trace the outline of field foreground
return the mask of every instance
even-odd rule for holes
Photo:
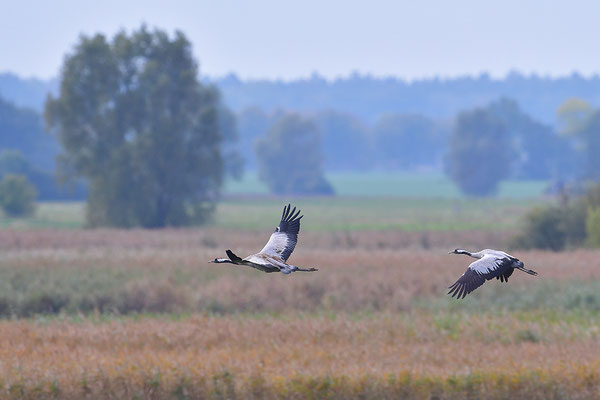
[[[447,287],[463,273],[470,259],[448,254],[453,248],[503,247],[516,228],[521,202],[499,208],[474,203],[467,206],[418,204],[406,209],[380,199],[359,213],[364,201],[347,200],[337,207],[309,203],[299,244],[289,261],[296,265],[320,268],[316,273],[266,274],[247,268],[206,263],[230,248],[244,256],[262,247],[277,221],[270,222],[274,205],[226,203],[214,227],[199,229],[129,230],[102,229],[94,230],[17,227],[0,233],[0,398],[120,398],[293,399],[404,398],[427,399],[600,399],[600,250],[575,250],[566,252],[520,251],[513,253],[540,274],[537,278],[516,271],[508,284],[493,280],[461,301],[446,296]],[[489,229],[489,216],[508,222],[499,229]]]
[[[179,319],[148,317],[119,320],[86,319],[7,321],[0,324],[0,375],[4,394],[25,398],[56,395],[62,398],[141,398],[306,398],[343,398],[360,396],[430,398],[463,398],[467,396],[493,398],[597,398],[600,394],[600,314],[567,314],[561,320],[552,314],[526,312],[472,315],[464,313],[400,314],[379,313],[371,316],[333,316],[295,314],[283,317],[196,316]]]

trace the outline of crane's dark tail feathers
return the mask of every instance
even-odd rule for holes
[[[226,250],[226,253],[230,260],[235,263],[241,263],[243,260],[239,256],[235,255],[230,249]]]
[[[538,273],[532,270],[527,269],[523,267],[518,267],[516,268],[526,273],[537,277]]]

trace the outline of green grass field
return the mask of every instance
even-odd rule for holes
[[[445,177],[435,174],[332,174],[330,178],[338,195],[329,197],[306,197],[288,196],[280,197],[268,195],[265,186],[251,172],[240,182],[230,181],[225,185],[223,199],[219,204],[210,226],[229,229],[271,229],[276,222],[278,211],[285,203],[289,202],[299,206],[307,216],[304,221],[303,230],[314,231],[354,231],[359,230],[382,231],[444,231],[517,229],[522,215],[532,206],[548,200],[541,196],[546,185],[542,182],[509,181],[502,184],[498,196],[485,198],[470,198],[460,195],[454,185]],[[81,203],[40,203],[34,216],[23,219],[0,217],[0,228],[22,229],[33,228],[79,228],[85,225],[85,205]]]
[[[387,197],[302,197],[298,198],[286,197],[226,197],[218,205],[210,227],[241,230],[271,230],[277,224],[280,211],[285,204],[290,203],[301,208],[305,216],[303,223],[303,231],[400,231],[411,232],[482,230],[513,230],[519,227],[521,217],[529,208],[546,200],[538,198],[489,198],[483,199],[449,198]],[[14,218],[0,217],[0,228],[20,229],[41,228],[73,229],[82,228],[85,224],[85,204],[80,202],[71,203],[39,203],[33,216],[25,218]]]
[[[415,197],[462,198],[460,192],[454,183],[441,173],[400,173],[369,172],[367,173],[330,173],[326,176],[333,186],[337,195],[342,196],[368,196]],[[501,183],[497,194],[498,198],[524,198],[539,197],[544,191],[548,183],[544,181],[507,181]],[[241,181],[228,180],[223,193],[231,195],[265,195],[269,193],[265,184],[260,181],[256,173],[248,171]]]

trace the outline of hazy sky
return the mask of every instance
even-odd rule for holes
[[[576,71],[586,75],[600,72],[600,50],[597,43],[600,37],[600,1],[544,1],[510,0],[395,1],[259,0],[237,1],[222,0],[204,1],[112,0],[54,0],[50,1],[0,0],[0,72],[10,71],[25,77],[49,78],[57,75],[65,52],[70,52],[80,33],[92,34],[100,31],[110,36],[123,27],[128,30],[139,27],[142,22],[171,31],[180,28],[191,40],[203,74],[221,76],[233,72],[244,78],[278,78],[289,79],[309,76],[315,71],[329,78],[347,75],[354,71],[381,76],[394,76],[410,79],[437,75],[442,77],[489,72],[498,78],[513,69],[526,73],[535,72],[542,75],[564,75]]]

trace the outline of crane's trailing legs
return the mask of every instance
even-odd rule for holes
[[[281,267],[281,272],[285,274],[289,274],[296,271],[303,272],[311,272],[318,271],[318,269],[314,268],[301,268],[296,266],[290,265],[286,265],[285,267]]]
[[[524,263],[520,261],[515,266],[515,268],[520,270],[526,273],[537,277],[538,273],[532,270],[524,268]]]

